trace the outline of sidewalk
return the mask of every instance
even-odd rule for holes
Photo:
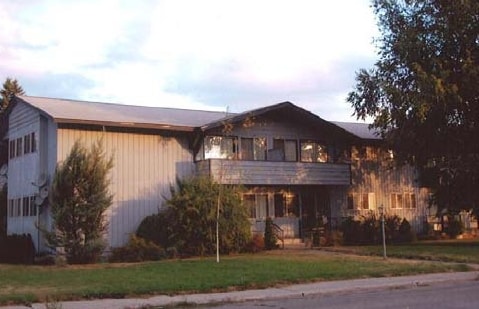
[[[70,309],[127,309],[140,308],[148,306],[172,306],[178,304],[208,304],[282,298],[302,297],[307,295],[326,294],[352,291],[365,290],[388,289],[402,287],[418,287],[448,281],[470,281],[479,279],[479,271],[473,271],[469,272],[443,273],[397,277],[375,278],[321,282],[316,283],[300,284],[274,288],[270,288],[258,290],[250,290],[220,293],[183,295],[175,296],[156,296],[148,298],[116,299],[108,299],[77,301],[71,301],[59,303],[53,308]],[[32,307],[22,306],[14,306],[0,307],[0,309],[24,309],[28,308],[43,309],[47,308],[44,304],[33,304]]]

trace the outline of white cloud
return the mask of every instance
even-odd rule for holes
[[[188,0],[139,1],[93,0],[75,1],[45,0],[0,2],[0,77],[10,76],[29,81],[30,89],[25,90],[32,95],[55,96],[55,86],[36,88],[34,81],[49,80],[49,76],[71,76],[72,94],[78,99],[193,108],[222,109],[229,105],[242,103],[246,109],[273,103],[272,98],[282,101],[297,98],[296,103],[318,113],[326,113],[347,119],[352,112],[344,113],[344,98],[353,85],[354,73],[360,67],[344,67],[345,59],[373,59],[374,53],[371,43],[375,30],[373,16],[367,0],[318,1],[314,0],[264,0],[260,1]],[[74,83],[75,76],[91,82]],[[332,102],[316,102],[320,99]],[[222,100],[210,101],[214,97]]]

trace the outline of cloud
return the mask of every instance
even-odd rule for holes
[[[374,51],[371,42],[376,30],[372,13],[367,0],[318,1],[314,0],[265,0],[259,1],[187,0],[137,1],[95,0],[74,1],[44,0],[0,2],[0,73],[0,78],[11,76],[19,79],[28,94],[44,96],[64,96],[68,98],[134,104],[223,110],[228,106],[236,112],[282,101],[290,100],[329,119],[345,120],[352,113],[344,99],[354,84],[354,72],[373,63]]]

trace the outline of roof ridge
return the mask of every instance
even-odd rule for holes
[[[154,106],[138,105],[126,104],[126,103],[93,101],[74,99],[63,98],[51,97],[37,96],[23,95],[19,96],[19,98],[33,98],[50,100],[61,101],[67,101],[77,103],[88,103],[95,104],[110,105],[119,106],[132,107],[141,108],[162,109],[175,110],[184,111],[203,112],[212,113],[232,114],[234,113],[229,113],[225,111],[212,111],[203,109],[181,108],[170,107]]]

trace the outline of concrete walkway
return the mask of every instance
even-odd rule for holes
[[[140,308],[150,306],[160,307],[187,304],[215,304],[219,303],[271,299],[300,297],[311,295],[364,290],[390,289],[404,287],[410,287],[414,288],[447,281],[466,281],[479,280],[479,271],[474,271],[470,272],[463,272],[431,274],[397,277],[375,278],[321,282],[313,283],[292,285],[288,286],[255,290],[250,290],[220,293],[183,295],[177,296],[156,296],[148,298],[116,299],[108,299],[77,301],[71,301],[54,304],[49,308],[61,309],[127,309]],[[24,309],[29,308],[42,309],[47,308],[46,304],[34,304],[30,307],[22,306],[16,306],[0,307],[2,309]]]

